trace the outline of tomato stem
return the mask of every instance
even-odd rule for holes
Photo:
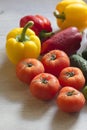
[[[42,83],[47,84],[48,82],[46,78],[43,78],[42,81]]]
[[[50,60],[55,60],[56,59],[56,55],[54,54],[52,54]]]
[[[72,77],[76,74],[73,72],[66,72],[66,74],[68,77]]]
[[[27,65],[28,67],[32,67],[33,64],[32,63],[28,63]]]
[[[67,92],[67,96],[72,96],[75,91],[74,90],[70,92]]]

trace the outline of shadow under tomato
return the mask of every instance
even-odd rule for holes
[[[6,100],[9,100],[13,102],[13,101],[15,102],[19,102],[19,101],[21,102],[22,101],[24,97],[21,95],[25,95],[26,88],[27,88],[25,84],[22,83],[17,79],[15,71],[15,65],[14,65],[11,63],[6,59],[5,59],[3,63],[2,65],[1,63],[0,70],[0,96],[2,96],[6,97]]]
[[[87,113],[87,100],[84,107],[82,110],[83,114]]]
[[[59,109],[55,112],[55,113],[51,123],[51,130],[71,130],[73,126],[77,123],[79,116],[80,113],[66,113],[62,111]]]
[[[16,103],[20,104],[21,107],[20,108],[19,113],[20,117],[26,120],[33,120],[41,117],[49,108],[50,106],[51,108],[52,102],[48,101],[50,102],[45,102],[37,99],[32,96],[29,90],[29,86],[25,84],[18,80],[16,76],[15,69],[16,66],[11,63],[10,62],[7,58],[3,61],[3,63],[0,67],[0,97],[1,97],[8,101],[12,103]]]
[[[46,112],[50,109],[51,105],[52,107],[54,103],[51,99],[51,101],[44,101],[37,99],[30,94],[32,93],[29,92],[27,93],[30,93],[29,96],[29,97],[24,103],[22,106],[21,113],[22,118],[26,120],[30,120],[29,119],[33,120],[37,120],[37,119],[42,117],[45,113]]]

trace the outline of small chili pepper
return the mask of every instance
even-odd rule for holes
[[[6,41],[6,49],[7,55],[10,61],[11,61],[16,64],[17,63],[22,59],[25,58],[38,58],[39,55],[41,50],[41,44],[40,40],[31,29],[28,28],[32,26],[33,26],[34,23],[31,21],[27,23],[24,27],[25,28],[17,28],[13,29],[7,34]]]
[[[77,27],[79,30],[79,31],[83,31],[86,27],[87,29],[87,5],[85,1],[81,0],[63,0],[59,2],[58,3],[56,6],[56,11],[54,11],[54,15],[56,18],[58,27],[60,27],[60,29],[63,29],[73,26]]]
[[[32,21],[34,22],[34,26],[31,27],[31,28],[35,33],[38,37],[39,35],[40,40],[43,41],[50,37],[53,33],[52,30],[51,23],[48,19],[48,18],[45,17],[40,15],[29,15],[22,17],[20,20],[20,27],[24,27],[27,22]]]
[[[50,51],[55,49],[59,49],[64,51],[69,55],[74,54],[72,53],[76,53],[76,52],[80,47],[80,43],[82,39],[82,35],[78,30],[78,28],[74,27],[70,27],[68,28],[56,33],[50,38],[44,42],[43,42],[41,50],[41,54],[44,54]]]

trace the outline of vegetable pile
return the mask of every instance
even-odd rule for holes
[[[6,40],[6,53],[8,58],[11,62],[15,64],[16,70],[16,75],[19,80],[29,86],[29,89],[32,95],[36,98],[40,100],[45,100],[45,101],[54,99],[55,100],[58,107],[60,109],[65,112],[78,112],[83,108],[86,103],[87,97],[87,49],[83,50],[81,54],[77,54],[77,53],[81,46],[81,44],[83,37],[83,33],[82,33],[87,27],[87,3],[82,0],[61,0],[56,6],[55,10],[53,14],[56,19],[56,23],[57,21],[58,28],[56,32],[53,32],[51,21],[47,18],[38,14],[39,15],[27,15],[22,17],[19,21],[19,27],[11,30],[7,35]]]

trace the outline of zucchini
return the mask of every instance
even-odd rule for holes
[[[72,66],[80,68],[83,73],[84,76],[87,80],[87,60],[84,59],[84,58],[77,54],[74,54],[70,56],[70,62],[71,66]]]
[[[87,47],[84,51],[83,49],[82,56],[83,58],[87,60]]]

